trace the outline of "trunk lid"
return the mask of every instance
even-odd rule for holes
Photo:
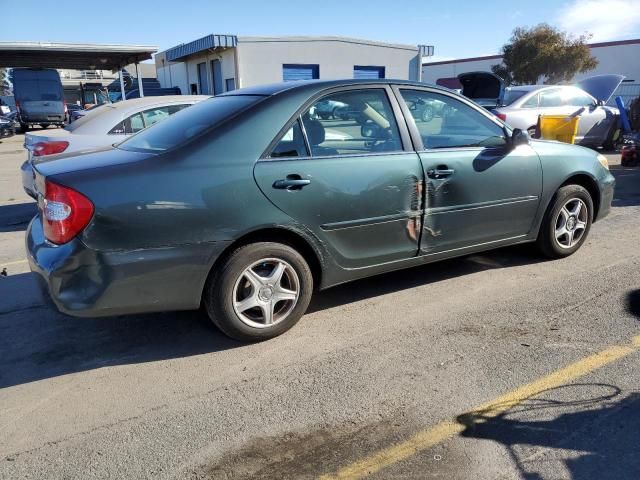
[[[115,165],[135,162],[154,155],[151,153],[143,153],[121,150],[111,147],[106,147],[101,149],[89,151],[84,153],[74,152],[67,154],[52,155],[40,158],[34,157],[32,164],[37,173],[45,177],[58,175],[67,173],[93,169]]]
[[[502,79],[493,73],[484,71],[479,71],[475,72],[469,72],[460,74],[457,78],[462,86],[462,95],[473,100],[480,105],[486,108],[494,108],[498,106],[501,97],[504,89],[504,83]]]
[[[623,75],[611,74],[603,74],[586,78],[576,83],[575,85],[588,93],[597,100],[606,104],[610,99],[613,94],[625,78]]]

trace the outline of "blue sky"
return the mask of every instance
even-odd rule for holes
[[[120,9],[117,1],[102,2],[63,0],[0,0],[3,14],[0,30],[0,39],[7,41],[47,41],[101,43],[132,43],[156,45],[162,50],[210,33],[228,33],[240,35],[337,35],[408,44],[429,44],[435,46],[436,60],[498,53],[502,44],[507,41],[514,27],[547,22],[577,34],[588,31],[594,34],[593,41],[640,38],[640,0],[538,0],[534,2],[456,0],[452,1],[412,0],[318,0],[314,1],[252,0],[223,1],[219,0],[124,0]]]

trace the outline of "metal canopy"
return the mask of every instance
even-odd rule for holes
[[[45,68],[86,70],[107,70],[116,71],[121,69],[126,65],[150,59],[159,47],[146,45],[119,45],[81,44],[38,42],[0,42],[0,68],[17,68],[21,67],[32,68],[38,67]]]
[[[232,48],[237,46],[237,36],[231,35],[210,34],[206,36],[185,44],[181,44],[166,51],[166,59],[171,62],[176,61],[193,54],[210,49],[221,48]]]

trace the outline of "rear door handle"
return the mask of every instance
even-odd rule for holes
[[[273,189],[283,189],[291,191],[294,190],[301,190],[304,186],[308,185],[312,182],[307,179],[302,179],[300,175],[294,174],[286,176],[286,179],[282,179],[276,180],[273,184]]]
[[[440,168],[432,169],[428,170],[427,175],[427,176],[431,178],[438,179],[454,175],[452,174],[456,171],[453,169],[446,168],[442,168],[438,167]]]

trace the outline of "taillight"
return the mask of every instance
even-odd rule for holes
[[[88,224],[94,214],[94,206],[88,198],[73,189],[45,180],[45,192],[42,204],[42,211],[44,234],[48,241],[57,244],[62,244],[68,242],[80,233]]]
[[[69,142],[65,141],[44,141],[35,143],[32,147],[33,156],[42,156],[54,154],[61,153],[65,151],[69,145]]]
[[[504,122],[506,122],[507,116],[506,114],[502,113],[495,113],[495,114],[498,118]]]

